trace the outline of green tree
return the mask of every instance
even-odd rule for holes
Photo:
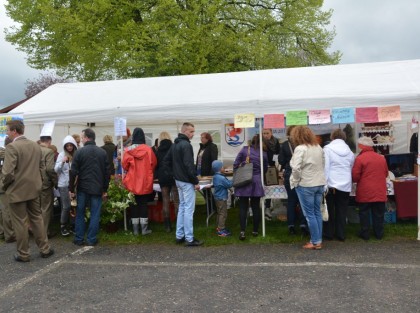
[[[8,15],[20,25],[7,29],[6,39],[27,54],[29,66],[39,69],[52,69],[62,76],[85,80],[160,76],[237,71],[333,64],[338,63],[341,55],[338,51],[327,53],[336,32],[327,30],[332,11],[321,11],[323,0],[113,0],[9,0],[6,6]]]

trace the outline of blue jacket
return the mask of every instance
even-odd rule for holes
[[[213,178],[214,194],[214,198],[217,200],[227,200],[228,198],[228,189],[232,187],[233,182],[228,179],[222,174],[218,172],[214,174]]]

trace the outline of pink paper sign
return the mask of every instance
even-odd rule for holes
[[[359,123],[373,123],[378,122],[378,107],[367,107],[365,108],[356,108],[356,122]]]
[[[276,129],[281,128],[285,128],[284,115],[285,114],[264,114],[264,128],[274,128]]]
[[[309,124],[323,124],[330,123],[331,121],[330,111],[329,109],[326,109],[322,110],[309,110]]]
[[[393,121],[397,120],[401,120],[401,116],[400,107],[399,105],[395,106],[379,107],[378,108],[378,116],[379,122]]]

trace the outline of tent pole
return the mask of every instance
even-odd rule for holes
[[[261,180],[263,188],[264,186],[264,175],[263,168],[264,170],[263,163],[264,162],[263,155],[263,150],[262,131],[262,125],[263,119],[259,117],[259,139],[260,145],[259,143],[260,151],[260,164]],[[262,196],[260,200],[261,211],[262,217],[262,236],[265,237],[265,209],[264,205],[265,201],[265,196]]]
[[[124,177],[124,170],[122,168],[122,162],[124,154],[123,137],[124,136],[120,136],[120,140],[121,154],[121,161],[120,159],[121,167],[121,182],[123,181]],[[124,209],[124,230],[127,231],[127,218],[126,209]],[[118,150],[117,152],[117,157],[118,155]]]
[[[419,180],[420,170],[420,155],[419,151],[420,147],[420,143],[418,141],[418,145],[417,149],[418,153],[415,157],[416,158],[415,161],[417,164],[417,181],[418,185],[417,194],[417,199],[418,213],[417,217],[418,223],[418,235],[417,240],[420,240],[420,184]],[[420,112],[417,112],[417,119],[416,117],[417,123],[417,137],[419,136],[420,132],[420,124],[419,122]]]

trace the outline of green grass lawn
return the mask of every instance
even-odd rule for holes
[[[239,224],[239,211],[238,207],[233,208],[228,210],[228,216],[226,226],[232,233],[232,237],[218,237],[215,231],[215,215],[212,216],[209,223],[209,227],[206,226],[206,209],[202,197],[197,197],[197,202],[194,217],[194,235],[199,239],[204,241],[206,246],[213,246],[248,243],[246,244],[283,243],[289,244],[291,243],[302,244],[308,241],[308,237],[302,237],[298,229],[298,234],[294,236],[288,235],[287,223],[276,220],[270,221],[266,221],[266,236],[252,237],[252,218],[248,218],[247,233],[246,231],[247,239],[243,242],[238,239],[240,229]],[[122,225],[117,233],[107,233],[102,229],[99,235],[99,239],[101,243],[124,245],[122,244],[174,244],[175,238],[175,222],[172,223],[173,229],[172,233],[166,233],[164,229],[164,225],[160,223],[150,222],[150,227],[153,231],[152,235],[134,237],[130,228],[125,232]],[[396,224],[386,224],[384,240],[388,241],[411,240],[417,240],[417,219],[413,219],[406,221],[402,221],[398,220]],[[346,230],[346,242],[362,241],[357,236],[359,229],[359,224],[348,224]],[[372,242],[381,242],[371,238]],[[262,230],[260,225],[260,235]]]

